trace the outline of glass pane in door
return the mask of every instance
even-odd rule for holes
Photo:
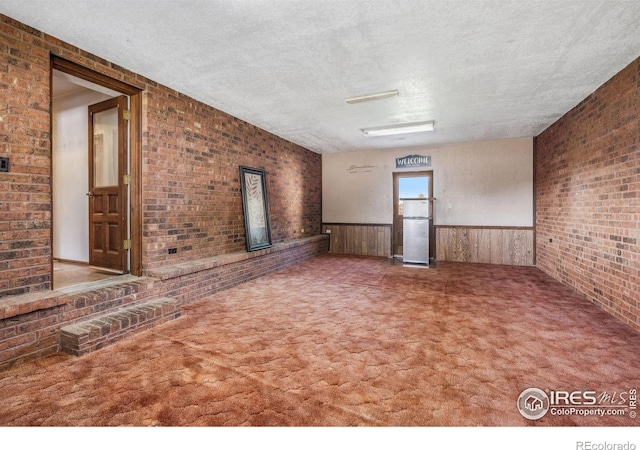
[[[429,198],[429,188],[428,177],[401,177],[399,180],[399,199],[408,198]]]
[[[94,169],[93,171],[94,177],[93,183],[94,187],[118,186],[118,108],[112,108],[104,111],[93,113],[93,133],[94,153],[93,157]]]
[[[398,178],[398,215],[403,217],[403,199],[428,198],[430,197],[429,188],[429,177],[417,177],[402,177]]]

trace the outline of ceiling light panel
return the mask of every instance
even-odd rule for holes
[[[361,130],[366,137],[373,137],[397,135],[433,131],[434,129],[434,121],[428,121],[424,122],[417,122],[393,125],[381,127],[367,128]]]
[[[346,99],[346,103],[351,104],[369,101],[377,100],[392,97],[399,95],[398,89],[388,91],[360,96],[350,98]]]

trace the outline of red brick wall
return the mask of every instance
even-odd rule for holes
[[[50,280],[51,201],[50,180],[49,55],[45,48],[29,43],[39,39],[37,32],[18,24],[8,23],[3,18],[0,22],[0,157],[10,157],[10,173],[0,173],[0,295],[27,292],[34,288],[48,288]]]
[[[145,100],[148,122],[144,145],[144,253],[145,269],[207,256],[241,251],[246,248],[239,171],[240,165],[265,169],[273,243],[320,233],[321,207],[321,159],[319,155],[271,135],[267,132],[172,91],[160,87],[149,88]],[[177,248],[177,254],[168,255],[168,248]]]
[[[299,237],[303,228],[305,236],[321,233],[321,160],[320,156],[129,71],[4,16],[0,15],[0,157],[10,157],[11,173],[0,173],[0,296],[50,289],[51,237],[50,53],[56,55],[143,89],[143,268],[147,269],[203,257],[244,250],[245,244],[238,165],[246,165],[266,169],[273,242],[281,242]],[[179,250],[170,256],[167,249],[174,247]]]
[[[589,300],[640,331],[640,57],[624,69],[537,137],[535,141],[537,262],[539,268],[583,294]]]

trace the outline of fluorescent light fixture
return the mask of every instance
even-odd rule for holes
[[[346,103],[351,104],[387,98],[399,95],[398,89],[377,93],[354,97],[346,99]]]
[[[413,133],[432,131],[434,130],[434,121],[428,121],[424,122],[420,122],[408,123],[386,126],[383,127],[367,128],[361,130],[366,137],[374,137],[395,135]]]

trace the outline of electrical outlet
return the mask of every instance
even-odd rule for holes
[[[168,251],[169,254],[176,254],[177,252],[177,248],[169,248]]]
[[[330,229],[326,229],[325,232],[327,234],[331,234],[331,230]]]
[[[302,228],[301,231],[301,233],[304,233],[304,228]]]
[[[9,172],[9,158],[7,157],[0,157],[0,172]]]

